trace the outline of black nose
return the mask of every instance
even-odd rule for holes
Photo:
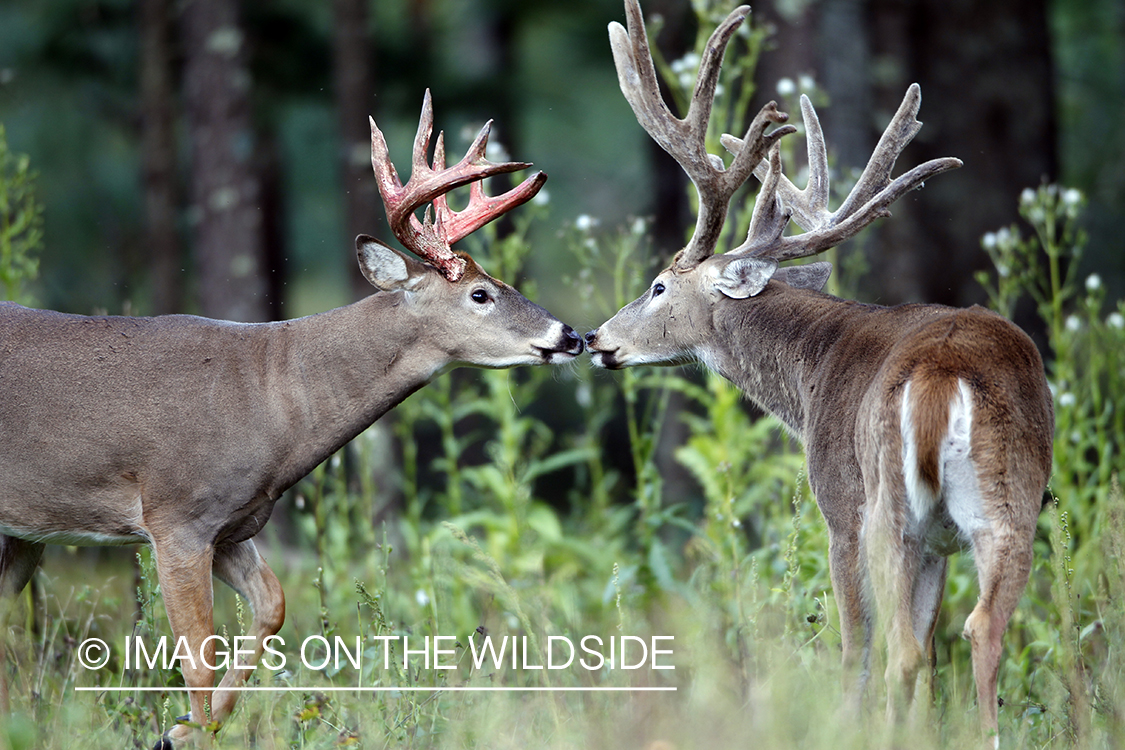
[[[580,354],[583,349],[582,339],[574,331],[570,326],[564,326],[563,335],[565,339],[568,343],[567,350],[577,349]]]
[[[583,336],[587,344],[592,344],[594,339],[596,338],[597,333],[597,329],[589,331]]]

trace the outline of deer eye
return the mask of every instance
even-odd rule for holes
[[[487,292],[483,289],[477,289],[472,292],[470,296],[473,301],[479,304],[482,304],[488,301],[489,299]]]
[[[652,288],[652,296],[655,297],[665,292],[665,287],[663,283],[656,283]]]

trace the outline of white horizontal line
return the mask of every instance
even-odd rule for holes
[[[74,691],[113,692],[177,692],[226,690],[238,692],[676,692],[678,687],[493,687],[458,686],[440,687],[345,687],[339,686],[293,687],[288,686],[274,687],[257,686],[188,688],[179,686],[169,687],[157,687],[75,686]]]

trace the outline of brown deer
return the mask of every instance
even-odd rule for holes
[[[614,22],[608,30],[621,88],[644,129],[681,164],[699,192],[698,222],[690,240],[643,295],[585,337],[595,365],[608,368],[700,362],[734,383],[799,437],[806,450],[810,483],[829,529],[831,582],[839,604],[845,670],[858,678],[851,695],[858,701],[867,679],[874,621],[867,595],[870,590],[887,639],[888,716],[893,719],[912,699],[918,674],[932,659],[932,640],[944,589],[947,555],[962,546],[972,550],[979,576],[980,598],[963,629],[970,642],[982,730],[997,732],[996,682],[1003,632],[1029,578],[1037,516],[1051,468],[1053,409],[1041,359],[1030,339],[1012,323],[984,309],[915,304],[886,308],[839,299],[820,292],[832,268],[827,262],[779,268],[781,261],[814,255],[844,241],[887,211],[892,202],[930,177],[961,165],[952,157],[927,162],[892,180],[893,162],[918,130],[919,87],[912,85],[853,190],[834,212],[827,209],[829,189],[826,149],[817,116],[807,97],[801,100],[810,164],[809,185],[800,191],[782,174],[778,140],[793,127],[766,128],[787,119],[771,102],[758,113],[743,140],[726,135],[721,141],[734,155],[729,167],[706,151],[704,140],[725,45],[750,8],[737,8],[709,39],[686,118],[674,118],[661,99],[637,0],[625,0],[629,31]],[[714,254],[731,195],[754,172],[762,181],[746,242],[724,254]],[[782,234],[791,219],[806,232],[790,236]]]
[[[282,493],[390,409],[444,371],[460,365],[494,368],[567,362],[583,351],[581,339],[567,326],[449,246],[535,195],[547,177],[540,172],[498,198],[485,196],[482,179],[528,167],[525,163],[493,163],[484,158],[490,122],[458,164],[446,169],[442,135],[438,135],[431,169],[427,162],[434,116],[428,90],[414,146],[411,180],[403,187],[389,158],[383,136],[372,120],[372,161],[393,233],[421,262],[361,234],[356,241],[360,267],[377,292],[351,305],[297,320],[260,324],[243,324],[178,315],[151,318],[78,316],[0,303],[0,588],[8,596],[20,592],[31,576],[46,544],[151,544],[173,636],[186,638],[197,666],[184,662],[183,675],[190,692],[191,720],[202,725],[225,720],[234,706],[240,686],[263,651],[263,639],[278,632],[284,620],[284,592],[253,543]],[[213,694],[215,650],[213,635],[212,574],[240,593],[251,605],[257,650],[246,668],[230,668]],[[449,209],[445,194],[471,183],[470,205],[458,213]],[[158,745],[192,738],[191,727],[178,723]],[[426,205],[422,221],[413,212]]]

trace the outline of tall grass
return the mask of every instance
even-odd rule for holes
[[[859,747],[906,742],[883,734],[878,679],[859,718],[842,710],[838,616],[827,577],[827,535],[803,476],[802,452],[769,418],[754,418],[733,386],[715,376],[692,369],[594,372],[584,363],[572,368],[458,372],[445,376],[401,404],[381,430],[370,430],[311,474],[277,508],[291,530],[282,536],[277,520],[261,534],[262,549],[287,590],[286,668],[259,668],[250,685],[301,690],[247,693],[215,741],[219,747],[305,748],[358,747],[476,748]],[[1001,742],[1006,747],[1118,747],[1125,741],[1125,498],[1117,481],[1125,439],[1124,302],[1108,300],[1098,278],[1078,279],[1081,195],[1046,185],[1019,198],[1027,228],[1012,227],[984,238],[997,274],[981,277],[997,310],[1010,313],[1020,296],[1030,295],[1044,321],[1058,421],[1051,495],[1041,519],[1033,581],[1010,626],[1000,678]],[[75,692],[76,686],[182,686],[178,669],[125,667],[121,650],[126,635],[151,639],[170,633],[149,554],[142,552],[136,581],[125,559],[64,550],[53,554],[39,575],[36,618],[13,618],[8,653],[14,712],[0,727],[0,743],[12,747],[143,747],[188,709],[183,692]],[[958,636],[978,592],[970,559],[953,560],[938,638],[933,721],[910,724],[911,747],[958,747],[977,742],[969,650]],[[605,230],[586,216],[565,226],[576,260],[568,283],[593,319],[603,319],[641,292],[655,268],[643,219]],[[540,671],[562,638],[673,636],[662,662],[676,669],[625,669],[619,653],[613,664]],[[500,278],[521,279],[532,225],[549,223],[541,206],[520,216],[509,235],[487,234],[471,251]],[[721,102],[743,102],[762,33],[750,29],[729,53]],[[297,646],[310,636],[361,644],[362,665],[326,662],[316,647],[302,665]],[[425,692],[421,688],[490,687],[668,687],[676,692]],[[248,613],[236,596],[216,587],[218,632],[231,638],[245,630]],[[473,650],[504,636],[517,639],[519,662],[474,666]],[[92,636],[109,642],[115,657],[96,671],[81,668],[77,646]],[[441,670],[403,652],[434,636],[450,636]],[[0,269],[25,289],[34,264],[9,253]],[[673,494],[668,476],[677,467],[694,479],[697,487]],[[670,454],[661,451],[662,432],[675,426],[687,436]],[[659,62],[678,97],[683,61]],[[738,103],[717,113],[724,122],[742,117]],[[750,217],[746,203],[735,208],[736,224]],[[701,6],[701,37],[714,24]],[[345,692],[338,688],[389,688],[382,692]]]

